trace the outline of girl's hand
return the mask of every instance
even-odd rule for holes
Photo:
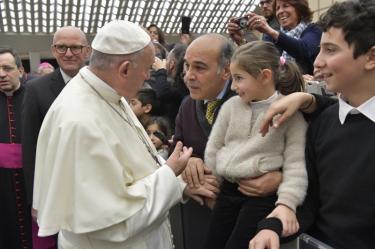
[[[275,217],[281,220],[283,227],[282,237],[286,237],[296,233],[299,229],[299,224],[296,216],[294,211],[288,207],[284,205],[280,204],[267,216],[267,218],[271,217]]]
[[[254,238],[250,241],[249,245],[249,249],[279,249],[280,246],[279,237],[275,231],[265,229],[260,231],[259,231]]]

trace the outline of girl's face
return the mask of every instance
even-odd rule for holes
[[[235,63],[230,63],[230,69],[232,77],[232,82],[231,89],[237,93],[244,102],[249,103],[255,101],[265,100],[272,95],[274,91],[274,87],[272,83],[267,75],[263,75],[263,71],[259,74],[257,78],[254,77],[246,71],[241,68]]]
[[[279,23],[284,29],[289,30],[290,30],[297,26],[299,22],[300,18],[295,7],[286,1],[280,0],[276,0],[276,16]]]
[[[160,132],[161,133],[159,126],[156,124],[152,124],[148,126],[146,130],[150,138],[156,149],[160,149],[163,144],[163,142],[156,136],[155,135],[156,132]]]

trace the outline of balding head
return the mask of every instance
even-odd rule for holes
[[[52,52],[58,63],[60,68],[67,74],[73,78],[78,72],[85,64],[85,62],[89,55],[91,50],[88,44],[85,34],[78,28],[70,26],[65,26],[67,27],[62,27],[55,32],[53,39]]]
[[[220,70],[229,65],[231,57],[234,51],[234,48],[232,44],[227,38],[222,35],[214,33],[210,34],[206,34],[199,37],[190,44],[188,48],[192,49],[196,49],[211,50],[217,57],[217,61],[219,65],[219,70]]]
[[[66,26],[59,28],[55,33],[53,39],[53,44],[55,44],[57,40],[61,37],[71,36],[78,37],[79,37],[81,43],[85,45],[89,45],[88,44],[86,37],[86,36],[82,30],[76,27],[70,26]]]
[[[214,99],[225,86],[225,82],[229,79],[230,75],[229,69],[230,59],[233,53],[233,47],[227,38],[218,34],[207,34],[196,38],[188,47],[185,56],[186,73],[185,80],[189,89],[191,97],[194,99],[203,99],[207,100]]]

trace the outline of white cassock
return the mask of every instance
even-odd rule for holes
[[[168,210],[181,200],[185,184],[179,180],[167,165],[158,166],[152,154],[156,155],[156,151],[144,130],[125,100],[106,84],[85,67],[67,85],[52,105],[45,118],[40,132],[37,147],[33,207],[38,210],[39,237],[59,233],[59,248],[69,249],[73,248],[96,249],[168,249],[173,247],[168,217]]]

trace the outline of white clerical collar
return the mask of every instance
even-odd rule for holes
[[[71,77],[67,74],[60,68],[60,71],[62,76],[65,83],[66,84],[73,78]]]
[[[345,100],[344,101],[340,95],[339,98],[339,119],[342,125],[345,121],[348,114],[357,114],[361,113],[362,114],[368,118],[373,122],[375,122],[375,96],[374,96],[356,108],[347,103]]]
[[[6,91],[8,92],[2,91],[0,90],[2,92],[7,96],[13,96],[14,95],[14,91],[15,92],[21,87],[21,83],[19,82],[18,81],[18,86],[12,91]]]

